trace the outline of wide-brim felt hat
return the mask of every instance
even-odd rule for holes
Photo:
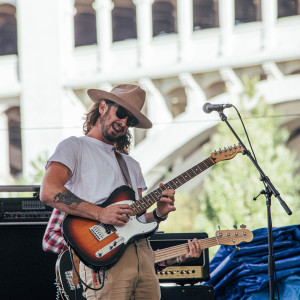
[[[152,128],[152,123],[145,115],[141,113],[142,108],[145,102],[146,97],[146,93],[143,89],[136,85],[128,84],[122,84],[115,87],[109,92],[103,90],[95,89],[89,89],[87,92],[92,101],[96,103],[104,99],[112,101],[118,104],[124,108],[134,116],[138,120],[138,124],[134,127],[141,128]]]

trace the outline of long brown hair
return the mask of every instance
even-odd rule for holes
[[[95,125],[99,117],[101,117],[100,113],[99,112],[99,104],[100,102],[96,103],[95,103],[86,115],[86,119],[83,125],[83,132],[86,136]],[[127,154],[129,153],[130,148],[132,139],[132,135],[128,129],[126,133],[126,134],[121,137],[117,139],[114,145],[115,149],[122,153]],[[109,102],[107,101],[109,111],[111,107],[111,106]]]

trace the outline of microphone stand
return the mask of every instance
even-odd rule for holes
[[[226,115],[224,115],[223,111],[219,111],[219,115],[222,121],[224,121],[237,139],[242,147],[244,148],[243,155],[247,155],[250,159],[260,174],[260,181],[263,181],[265,186],[265,190],[262,190],[257,197],[254,197],[253,200],[256,200],[260,194],[264,194],[266,199],[267,212],[268,224],[268,247],[269,251],[268,262],[269,287],[270,297],[271,300],[274,300],[274,285],[275,263],[274,255],[273,238],[272,228],[271,207],[271,196],[274,195],[279,201],[285,211],[289,215],[293,214],[288,206],[281,197],[279,193],[274,186],[270,180],[265,174],[251,154],[247,149],[229,123],[228,123]]]

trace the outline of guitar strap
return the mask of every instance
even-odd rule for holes
[[[132,188],[132,185],[128,169],[127,165],[124,158],[123,157],[119,152],[115,151],[114,151],[121,170],[127,184]]]
[[[72,251],[73,258],[74,264],[75,265],[72,269],[72,276],[73,274],[72,279],[73,283],[76,287],[79,283],[79,279],[77,275],[75,270],[74,269],[75,266],[76,270],[79,270],[79,266],[80,260],[78,256],[73,252],[75,251]]]
[[[119,152],[115,151],[115,155],[119,164],[120,167],[123,175],[125,179],[129,186],[133,189],[127,165],[124,158],[123,157]],[[143,214],[147,211],[145,211],[140,214]]]

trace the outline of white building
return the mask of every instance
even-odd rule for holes
[[[241,76],[258,74],[261,78],[258,87],[267,101],[283,108],[286,114],[295,115],[284,119],[284,125],[292,132],[289,146],[296,149],[299,144],[300,120],[300,0],[295,0],[96,0],[0,0],[0,184],[11,184],[13,178],[21,174],[26,175],[30,173],[30,163],[46,153],[51,154],[62,139],[72,135],[82,135],[82,117],[91,103],[86,94],[87,88],[99,88],[109,90],[116,84],[127,82],[140,84],[148,93],[146,112],[155,125],[150,131],[135,130],[135,147],[132,153],[140,162],[150,187],[158,181],[164,172],[177,166],[184,167],[184,158],[188,157],[190,166],[194,153],[209,136],[213,126],[219,122],[218,118],[204,113],[202,107],[205,102],[236,104],[238,94],[241,90]]]

